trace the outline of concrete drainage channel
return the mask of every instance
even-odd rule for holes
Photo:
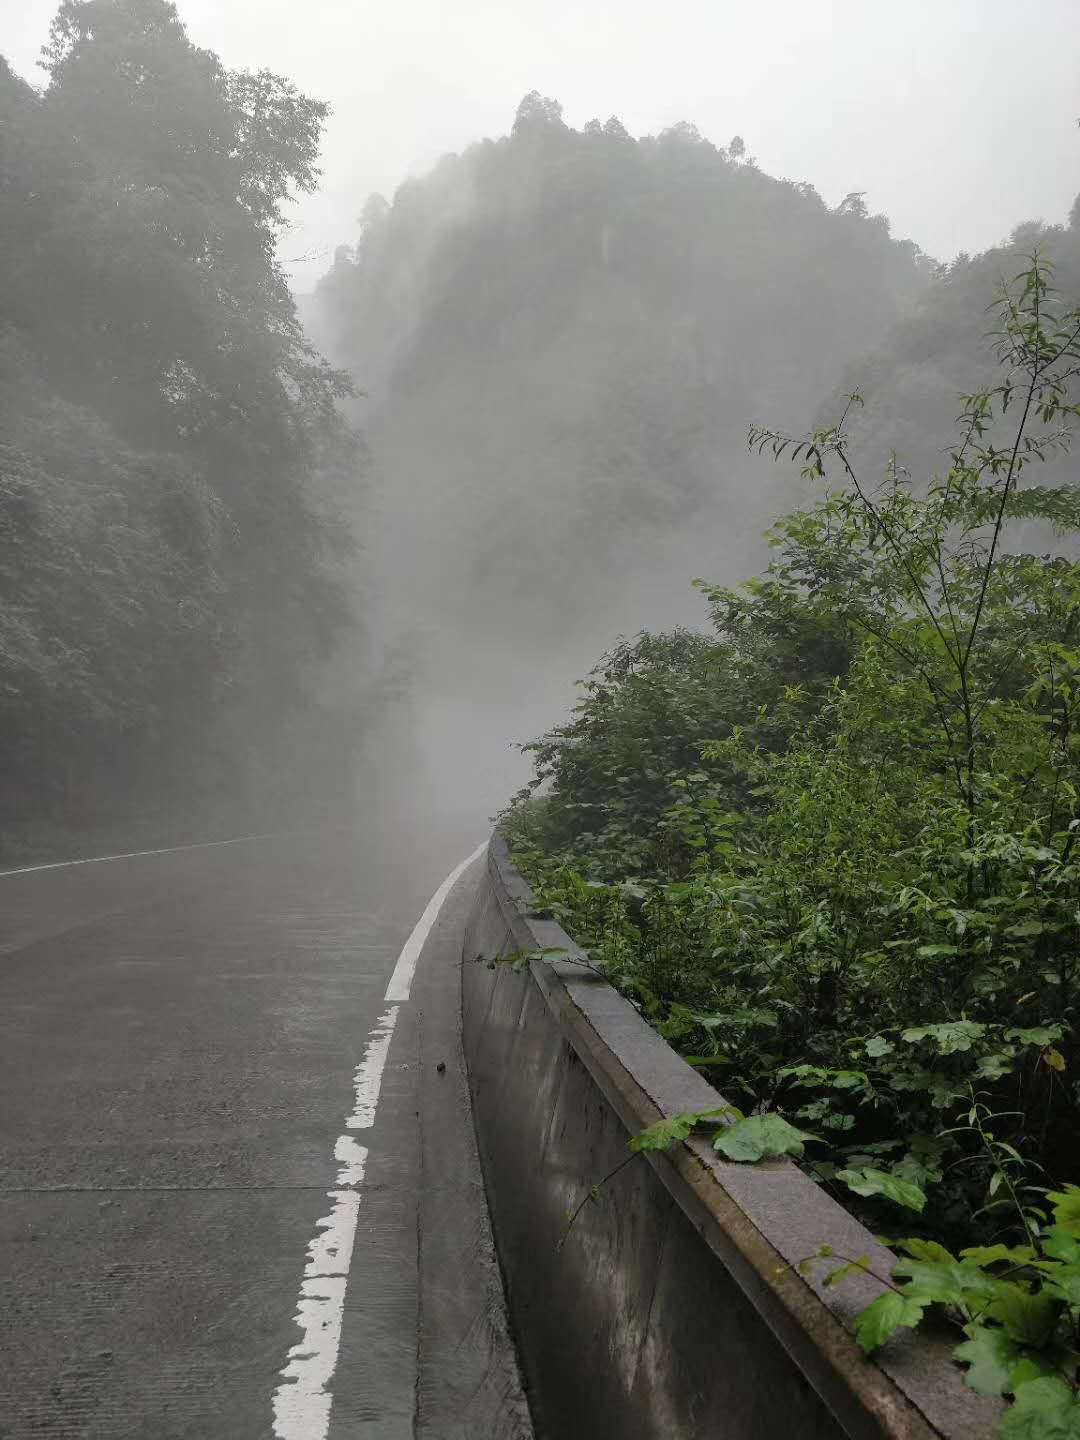
[[[835,1292],[802,1278],[794,1267],[825,1242],[839,1255],[868,1257],[885,1274],[893,1258],[872,1235],[789,1161],[731,1165],[700,1140],[626,1164],[567,1232],[567,1217],[593,1185],[627,1158],[626,1138],[663,1116],[723,1103],[611,987],[567,960],[531,960],[525,972],[474,962],[520,951],[579,950],[555,923],[530,916],[530,893],[497,834],[491,842],[465,933],[463,960],[463,1038],[479,1148],[501,1266],[538,1440],[667,1440],[850,1437],[854,1440],[987,1440],[996,1432],[999,1405],[973,1395],[949,1360],[949,1337],[906,1334],[873,1363],[862,1356],[850,1334],[850,1317],[883,1288],[870,1277],[856,1277]]]

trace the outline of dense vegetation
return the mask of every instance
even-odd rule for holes
[[[745,1116],[716,1142],[739,1158],[789,1152],[878,1230],[906,1226],[900,1285],[864,1316],[859,1335],[869,1350],[937,1304],[965,1326],[969,1383],[985,1392],[1015,1394],[1008,1435],[1076,1435],[1075,1365],[1080,1314],[1080,1214],[1076,1021],[1080,927],[1080,562],[1080,489],[1043,482],[1035,467],[1067,453],[1080,365],[1080,314],[1053,294],[1048,262],[1034,254],[994,310],[998,369],[993,383],[966,395],[944,472],[916,485],[894,460],[873,480],[854,465],[845,417],[799,441],[755,426],[751,445],[800,464],[806,480],[825,492],[774,526],[769,569],[742,589],[705,586],[715,633],[646,635],[616,648],[592,675],[573,718],[534,744],[538,777],[506,819],[516,854],[541,897],[607,973]],[[687,1131],[662,1126],[656,1144]]]
[[[352,448],[335,406],[350,384],[317,357],[304,339],[274,247],[289,192],[313,188],[318,140],[326,109],[272,74],[234,72],[192,45],[168,0],[63,0],[52,26],[43,91],[32,90],[0,59],[0,827],[51,817],[68,825],[210,803],[215,812],[263,810],[280,796],[282,747],[331,723],[312,716],[307,694],[314,666],[348,613],[346,596],[332,566],[347,537],[324,503]]]
[[[687,124],[634,140],[616,118],[572,129],[556,103],[533,93],[522,102],[510,134],[445,157],[428,176],[402,184],[390,204],[376,196],[364,208],[358,241],[340,249],[312,307],[320,338],[362,386],[372,485],[383,517],[384,591],[401,617],[460,636],[481,651],[500,644],[559,662],[571,633],[590,644],[633,623],[645,604],[685,610],[686,567],[741,565],[776,503],[769,467],[755,466],[742,445],[747,413],[755,403],[805,424],[853,357],[877,346],[929,283],[935,268],[912,243],[891,240],[885,218],[868,214],[857,195],[831,210],[810,185],[770,177],[757,168],[740,140],[716,146]],[[465,647],[452,645],[455,671]]]
[[[1050,287],[1080,295],[1080,210],[1067,227],[1023,226],[1013,244],[1040,246],[996,306],[998,372],[981,355],[986,296],[1012,249],[937,267],[852,195],[832,210],[809,185],[763,175],[738,139],[717,147],[686,124],[635,141],[615,118],[572,130],[554,101],[526,96],[508,136],[482,142],[364,208],[358,241],[341,248],[310,313],[367,398],[307,342],[275,252],[289,194],[312,189],[325,108],[274,74],[232,71],[190,42],[169,0],[61,0],[37,92],[0,61],[0,835],[49,817],[66,825],[176,811],[249,817],[328,799],[355,736],[355,710],[316,705],[321,663],[356,616],[352,535],[359,447],[340,410],[363,412],[379,542],[366,556],[385,658],[413,625],[432,630],[454,689],[472,652],[490,670],[493,645],[554,658],[652,596],[667,611],[684,556],[746,574],[754,529],[791,491],[754,457],[794,455],[818,497],[773,526],[769,568],[741,589],[703,584],[713,631],[669,630],[618,643],[592,674],[573,718],[533,745],[538,779],[506,817],[515,850],[543,900],[644,1012],[745,1114],[717,1139],[732,1154],[791,1153],[879,1229],[914,1215],[899,1289],[862,1326],[868,1349],[936,1304],[962,1319],[975,1387],[1015,1395],[1012,1435],[1078,1434],[1074,1365],[1080,1342],[1080,1230],[1076,1012],[1080,931],[1080,504],[1067,457],[1080,357],[1080,317]],[[742,440],[751,411],[815,428],[804,441],[755,427],[749,458]],[[894,449],[882,481],[865,478]],[[331,787],[313,787],[312,755]]]
[[[857,387],[865,403],[850,417],[850,452],[854,463],[876,468],[881,457],[895,450],[913,476],[927,475],[940,468],[955,432],[956,396],[963,390],[993,384],[995,356],[985,342],[988,326],[987,303],[1002,280],[1016,270],[1016,256],[1037,246],[1053,262],[1056,287],[1065,295],[1080,295],[1080,200],[1065,225],[1027,222],[1015,228],[1009,242],[973,257],[961,255],[927,287],[880,347],[867,354],[851,356],[835,394],[824,399],[816,415],[825,425],[842,409],[844,395]],[[1075,474],[1075,461],[1062,455],[1047,458],[1043,481],[1063,481]]]

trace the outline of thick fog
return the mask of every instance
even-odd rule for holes
[[[167,809],[189,828],[299,815],[348,823],[372,797],[476,829],[529,773],[513,746],[556,721],[573,701],[573,684],[619,635],[707,620],[693,578],[735,585],[764,563],[763,529],[802,496],[798,478],[746,453],[746,429],[757,420],[799,431],[825,418],[852,385],[867,389],[858,453],[874,466],[894,447],[925,472],[947,441],[953,397],[986,359],[975,314],[1019,246],[1042,238],[1058,258],[1064,289],[1080,277],[1075,76],[1080,34],[1071,0],[1022,9],[992,0],[896,6],[791,3],[767,7],[528,4],[447,6],[181,0],[67,0],[46,71],[34,65],[56,10],[53,0],[4,1],[0,77],[0,415],[8,613],[0,654],[8,823],[135,823]],[[297,89],[252,77],[265,66]]]

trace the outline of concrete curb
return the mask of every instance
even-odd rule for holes
[[[851,1316],[884,1288],[870,1276],[856,1276],[835,1292],[797,1274],[797,1263],[827,1242],[837,1255],[865,1256],[883,1274],[894,1258],[870,1233],[789,1161],[731,1165],[700,1138],[622,1166],[567,1232],[567,1218],[599,1180],[627,1160],[626,1138],[665,1115],[723,1105],[723,1099],[655,1033],[614,989],[573,961],[582,953],[556,923],[531,913],[532,895],[495,834],[464,937],[463,1034],[480,1153],[513,1323],[528,1380],[536,1435],[551,1440],[653,1440],[721,1434],[734,1440],[762,1440],[785,1431],[806,1440],[843,1435],[855,1440],[987,1440],[996,1433],[1000,1406],[969,1391],[949,1357],[954,1336],[904,1332],[873,1363],[862,1356],[850,1334]],[[475,963],[477,958],[565,950],[566,959],[531,959],[525,971]]]

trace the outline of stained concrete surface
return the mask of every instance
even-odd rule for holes
[[[806,1439],[987,1440],[999,1430],[1001,1402],[972,1394],[951,1359],[947,1335],[904,1332],[870,1363],[850,1334],[853,1301],[818,1277],[799,1275],[799,1262],[825,1240],[837,1254],[879,1254],[876,1268],[884,1274],[893,1258],[859,1223],[786,1159],[741,1166],[725,1161],[702,1136],[661,1154],[628,1156],[626,1139],[664,1114],[713,1109],[721,1099],[607,983],[572,959],[581,953],[554,922],[537,917],[527,885],[496,835],[464,934],[464,1038],[481,1153],[521,1357],[531,1381],[536,1434],[561,1440],[647,1440],[722,1435],[728,1440],[766,1440],[786,1434]],[[532,959],[526,970],[471,960],[557,949],[566,959]],[[854,1306],[872,1299],[882,1283],[862,1276],[869,1291]]]
[[[336,1176],[333,1146],[353,1103],[353,1071],[383,1007],[384,988],[403,941],[438,882],[476,837],[370,827],[0,877],[0,1438],[78,1437],[82,1440],[264,1440],[272,1435],[270,1401],[287,1352],[301,1335],[293,1319],[306,1252]],[[457,1048],[456,964],[469,889],[466,876],[421,958],[413,1000],[400,1013],[373,1128],[335,1382],[331,1440],[452,1440],[474,1434],[528,1440],[528,1419],[502,1312]]]

